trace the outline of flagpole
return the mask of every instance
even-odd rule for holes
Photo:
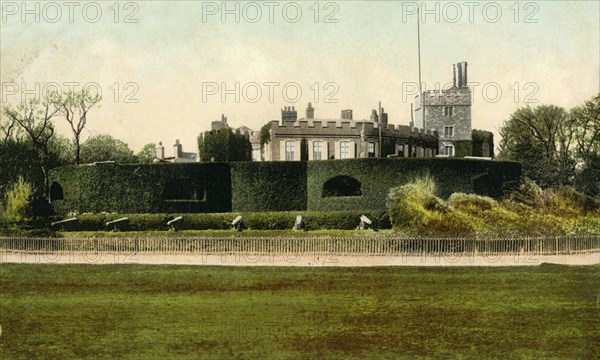
[[[421,57],[420,34],[420,16],[419,7],[417,7],[417,22],[418,44],[418,65],[419,87],[419,95],[421,99],[421,108],[422,122],[421,124],[424,129],[425,127],[425,100],[422,89],[421,66]]]

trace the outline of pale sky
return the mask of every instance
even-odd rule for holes
[[[225,114],[232,127],[245,125],[257,131],[267,121],[279,119],[282,106],[295,106],[302,118],[308,101],[313,102],[316,118],[339,118],[341,109],[353,109],[355,119],[367,119],[380,100],[393,124],[409,124],[415,85],[418,81],[417,40],[417,20],[413,10],[422,2],[393,1],[283,2],[227,2],[227,14],[221,2],[180,1],[106,2],[27,2],[24,9],[21,1],[2,1],[0,36],[1,63],[0,74],[2,105],[18,103],[23,97],[22,92],[40,93],[54,83],[66,90],[73,81],[77,90],[89,83],[98,84],[103,96],[101,106],[90,113],[86,136],[106,133],[125,141],[137,153],[145,143],[162,141],[167,146],[180,139],[186,151],[197,151],[196,136],[210,127],[210,122]],[[454,2],[428,2],[422,5],[421,39],[422,79],[428,89],[452,82],[452,63],[468,61],[468,83],[474,83],[473,128],[495,131],[511,113],[531,100],[571,108],[600,93],[600,1],[506,1],[488,2],[458,1]],[[65,121],[57,117],[56,122],[61,133],[70,136]]]

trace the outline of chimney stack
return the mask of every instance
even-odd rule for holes
[[[353,118],[353,111],[350,109],[346,109],[341,111],[341,118],[345,120],[352,120]]]
[[[309,102],[307,107],[306,110],[306,119],[314,119],[314,108],[313,108],[311,103]]]
[[[297,113],[294,107],[286,106],[281,110],[282,116],[282,123],[289,122],[295,122],[297,119]]]
[[[456,64],[453,64],[453,87],[455,88],[457,87],[456,78]]]

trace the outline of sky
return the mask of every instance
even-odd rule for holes
[[[354,119],[367,119],[380,100],[392,124],[408,125],[418,82],[417,21],[416,8],[420,7],[422,83],[427,90],[452,83],[452,64],[468,61],[468,79],[473,93],[472,128],[494,131],[498,144],[498,128],[519,107],[552,104],[571,109],[600,92],[600,1],[499,1],[495,2],[329,1],[251,2],[171,1],[43,2],[1,1],[0,38],[0,106],[15,104],[31,96],[41,95],[49,89],[88,89],[102,94],[102,104],[90,112],[84,137],[106,133],[126,142],[136,153],[146,144],[162,141],[167,146],[180,139],[185,151],[197,151],[196,137],[224,114],[233,128],[245,125],[257,131],[266,122],[279,118],[283,106],[294,106],[302,118],[308,102],[312,102],[316,118],[339,118],[341,109],[353,109]],[[65,119],[54,119],[60,134],[71,136]]]

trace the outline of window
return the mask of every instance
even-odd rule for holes
[[[400,157],[404,157],[404,145],[402,144],[400,145],[398,145],[397,150],[397,155]]]
[[[295,159],[295,142],[293,141],[286,141],[285,144],[285,160],[288,161],[294,161]]]
[[[373,158],[371,157],[375,157],[375,143],[373,142],[369,142],[368,145],[367,149],[368,151],[368,157]]]
[[[445,145],[444,150],[444,154],[449,156],[453,156],[454,154],[454,146],[450,145]]]
[[[314,142],[313,143],[313,160],[322,160],[323,158],[323,142],[321,141],[316,141]]]
[[[444,106],[444,116],[448,117],[452,117],[453,115],[453,107],[451,106]]]
[[[444,126],[444,134],[446,138],[449,138],[454,137],[453,126]]]
[[[340,158],[342,159],[346,159],[350,157],[350,143],[347,141],[342,141],[340,144]]]

